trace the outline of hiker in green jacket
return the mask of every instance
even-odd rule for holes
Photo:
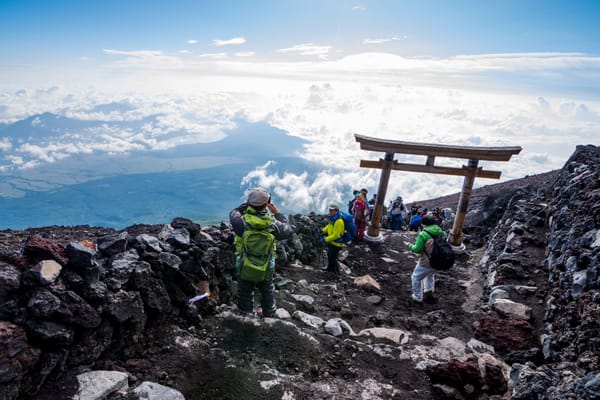
[[[286,218],[271,201],[271,195],[263,188],[256,188],[251,191],[246,202],[230,212],[230,222],[236,235],[235,241],[236,253],[236,265],[239,274],[238,287],[238,307],[241,312],[250,314],[254,313],[254,290],[258,289],[261,296],[261,307],[258,311],[259,316],[266,317],[272,317],[276,309],[274,296],[275,290],[273,282],[273,277],[275,266],[275,252],[276,240],[286,239],[292,236],[293,230]]]
[[[421,303],[424,301],[428,303],[433,303],[436,301],[434,296],[435,284],[435,270],[430,265],[429,259],[425,253],[431,254],[433,246],[433,238],[441,235],[445,235],[440,226],[436,225],[436,219],[431,215],[427,215],[421,218],[421,224],[424,228],[418,235],[415,244],[409,246],[409,251],[419,254],[419,258],[411,276],[412,286],[412,300],[417,303]]]

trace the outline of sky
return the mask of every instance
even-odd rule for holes
[[[257,166],[240,185],[264,185],[288,195],[291,191],[322,199],[322,205],[349,197],[338,189],[347,181],[376,190],[379,172],[357,168],[361,159],[377,159],[383,155],[361,151],[353,137],[355,133],[394,140],[476,146],[523,146],[523,152],[506,163],[483,164],[487,169],[503,171],[502,180],[560,168],[578,144],[600,144],[600,2],[571,0],[437,1],[335,1],[331,0],[227,1],[60,1],[3,0],[0,4],[0,123],[10,123],[44,112],[85,120],[126,121],[161,114],[160,123],[134,131],[105,131],[86,138],[72,137],[45,144],[17,143],[0,137],[0,173],[22,168],[38,168],[90,148],[108,154],[136,147],[149,151],[189,143],[217,140],[241,117],[251,122],[263,121],[310,142],[297,155],[323,164],[323,172],[315,176],[295,175],[278,170],[274,163]],[[388,194],[401,194],[409,201],[458,192],[462,179],[393,172]],[[478,179],[476,185],[497,183],[488,179]],[[288,208],[303,202],[296,195]],[[445,160],[452,166],[465,160]],[[397,155],[399,162],[415,160]]]

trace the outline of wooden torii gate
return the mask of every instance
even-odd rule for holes
[[[381,169],[381,173],[376,202],[371,221],[367,229],[367,237],[375,240],[380,237],[381,218],[391,170],[465,176],[453,227],[448,239],[453,246],[458,247],[462,246],[462,230],[475,177],[496,179],[500,178],[502,172],[485,170],[477,165],[480,160],[493,161],[509,161],[512,155],[517,154],[523,149],[519,146],[505,147],[483,147],[440,145],[397,141],[381,139],[355,134],[355,138],[362,150],[385,152],[385,157],[377,161],[361,160],[360,167]],[[434,165],[435,157],[459,158],[468,160],[468,164],[462,168],[438,166]],[[396,153],[427,156],[425,165],[415,164],[399,163],[393,158]]]

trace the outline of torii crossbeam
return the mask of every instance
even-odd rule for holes
[[[441,145],[398,141],[381,139],[355,134],[355,138],[362,150],[385,152],[385,157],[377,161],[361,160],[360,167],[367,168],[378,168],[382,170],[372,219],[367,229],[367,238],[380,238],[381,217],[391,170],[465,176],[453,227],[448,240],[453,246],[458,247],[462,246],[462,230],[475,177],[496,179],[500,178],[502,172],[486,170],[478,166],[479,160],[492,161],[509,161],[512,155],[518,154],[523,149],[519,146],[503,147],[484,147]],[[467,159],[469,163],[461,168],[438,166],[434,165],[436,157],[456,158]],[[425,164],[416,164],[398,163],[394,158],[395,153],[427,156]]]

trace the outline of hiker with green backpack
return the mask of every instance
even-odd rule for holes
[[[271,197],[268,191],[262,188],[256,188],[251,191],[246,202],[230,212],[230,222],[235,233],[236,267],[239,276],[238,287],[238,307],[241,312],[250,314],[254,313],[254,293],[257,288],[261,296],[262,317],[272,317],[276,309],[274,296],[275,290],[273,279],[275,264],[276,241],[289,238],[293,235],[293,230],[286,218],[271,201]]]

